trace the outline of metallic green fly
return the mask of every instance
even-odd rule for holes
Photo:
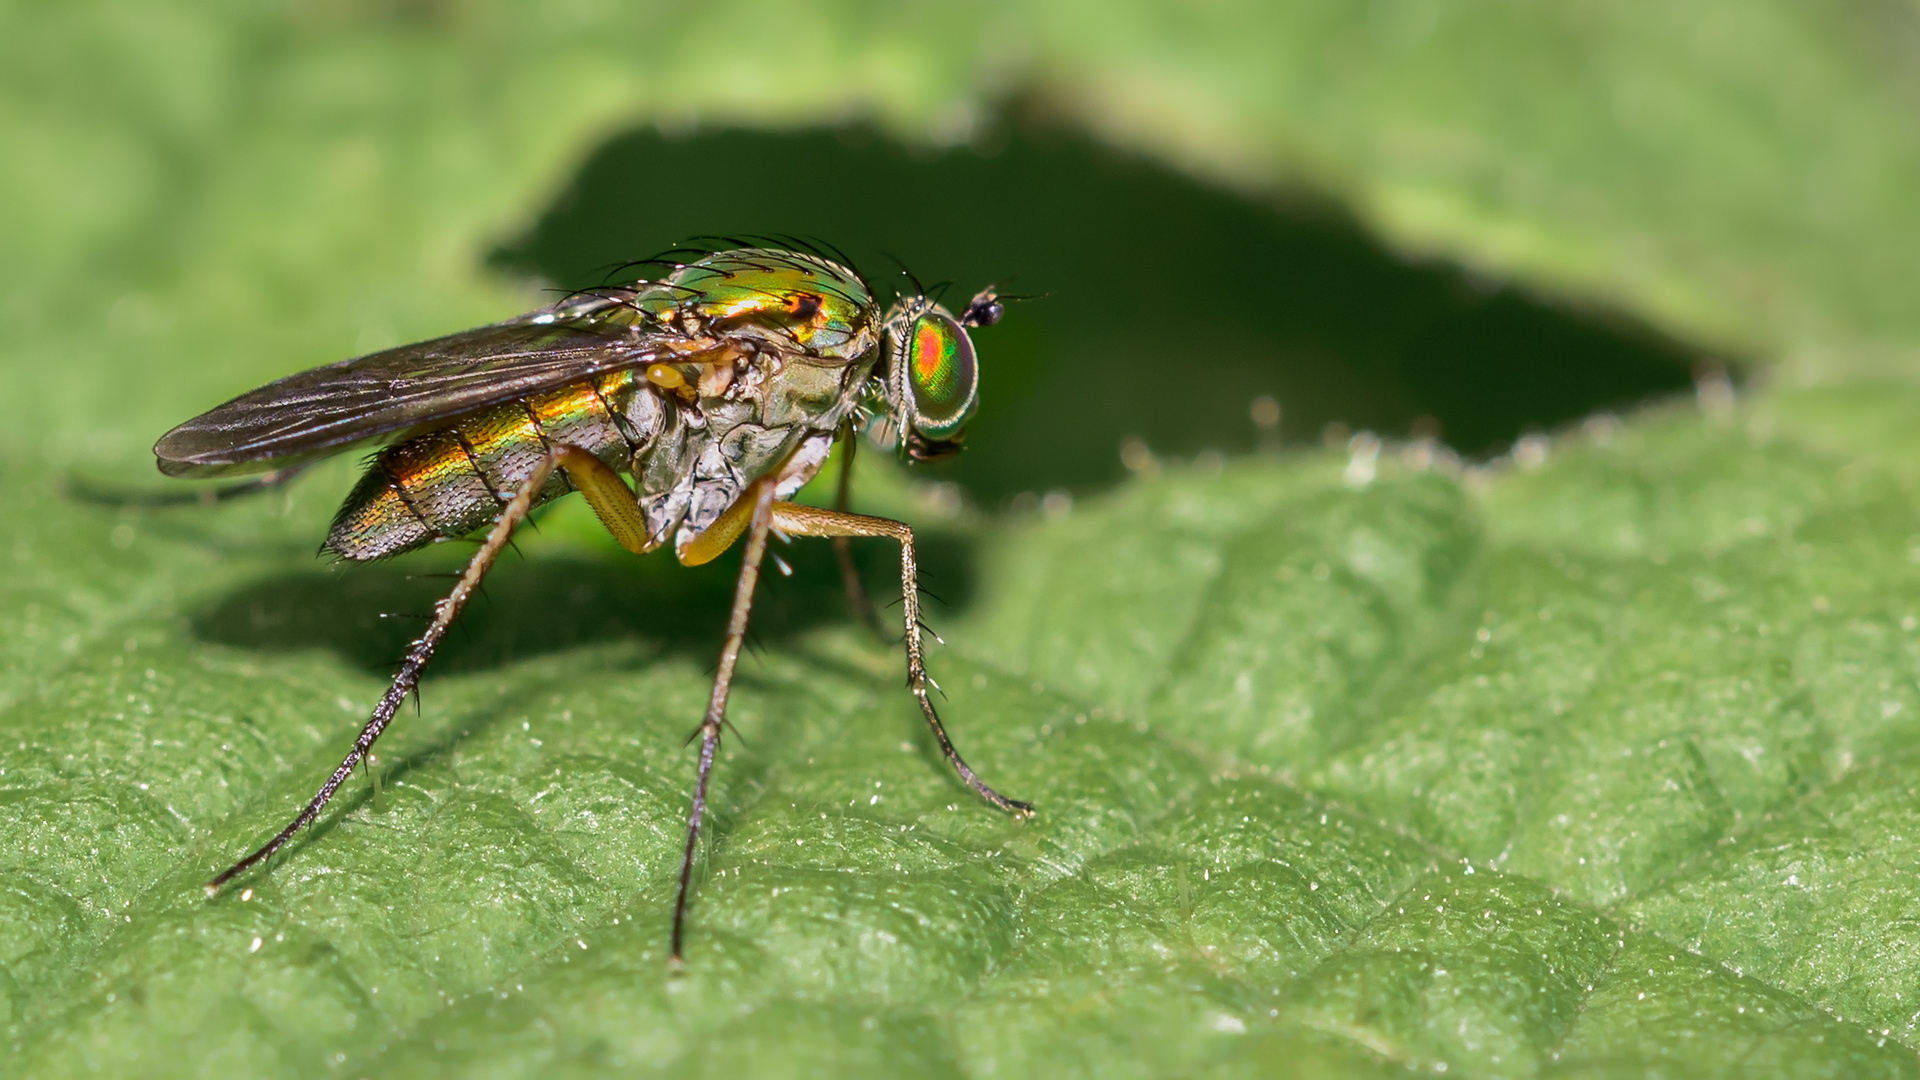
[[[972,772],[954,748],[931,701],[921,641],[914,534],[904,523],[846,512],[846,469],[836,510],[787,502],[843,440],[849,468],[855,431],[870,430],[918,460],[956,453],[977,402],[977,365],[968,330],[998,322],[1003,307],[991,287],[974,296],[958,317],[918,291],[882,311],[864,277],[817,252],[738,246],[686,262],[650,260],[664,276],[575,294],[555,306],[508,321],[303,372],[249,392],[167,433],[154,447],[160,471],[175,478],[266,474],[242,486],[252,489],[284,483],[308,464],[354,446],[383,445],[334,519],[325,547],[347,560],[373,560],[484,530],[484,540],[403,661],[352,748],[298,815],[274,837],[207,884],[209,894],[270,856],[315,819],[383,732],[496,559],[534,507],[577,489],[613,537],[635,554],[670,543],[682,564],[707,563],[745,535],[746,545],[710,702],[698,730],[701,747],[674,912],[672,958],[680,962],[689,881],[731,684],[769,534],[834,538],[856,607],[867,613],[846,547],[848,537],[885,537],[900,542],[908,683],[941,749],[962,778],[994,806],[1026,818],[1033,807],[1001,795]]]

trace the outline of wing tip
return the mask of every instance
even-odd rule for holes
[[[249,452],[249,448],[226,445],[209,446],[195,438],[202,433],[189,424],[173,429],[155,443],[152,449],[159,472],[169,477],[191,479],[222,477],[270,471],[287,465],[291,459]]]
[[[206,470],[232,466],[236,463],[232,458],[206,446],[197,444],[198,433],[190,423],[174,428],[159,439],[152,448],[159,471],[165,475],[175,477],[188,477],[208,474]]]

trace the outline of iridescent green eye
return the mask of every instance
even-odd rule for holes
[[[907,345],[907,366],[914,404],[913,426],[919,435],[931,440],[948,440],[960,432],[973,412],[977,401],[977,367],[973,347],[964,329],[943,311],[929,311],[913,323]]]

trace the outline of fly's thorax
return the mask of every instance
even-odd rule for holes
[[[684,557],[693,541],[716,523],[757,480],[777,476],[781,496],[790,494],[818,470],[843,418],[854,407],[854,389],[865,377],[866,365],[824,364],[794,358],[764,355],[721,396],[688,404],[672,401],[672,421],[636,463],[643,510],[656,540],[673,533],[676,551]]]
[[[875,349],[860,360],[835,364],[822,363],[805,358],[773,357],[773,362],[762,366],[764,384],[760,390],[763,422],[774,425],[803,425],[827,429],[837,427],[840,420],[858,404],[861,389],[870,377],[877,355]]]
[[[881,314],[866,283],[852,271],[827,260],[802,253],[756,249],[742,249],[716,253],[675,268],[664,280],[643,284],[635,294],[632,305],[656,323],[692,336],[761,342],[775,349],[830,360],[849,361],[866,355],[877,345]]]
[[[878,348],[851,359],[821,357],[760,341],[730,341],[711,367],[649,373],[649,382],[667,417],[652,445],[635,457],[633,473],[650,534],[659,543],[671,535],[681,555],[760,479],[775,475],[782,495],[790,494],[817,471],[842,421],[856,407],[859,391],[871,375]]]

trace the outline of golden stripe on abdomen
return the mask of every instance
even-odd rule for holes
[[[357,560],[376,559],[420,546],[437,538],[463,535],[492,518],[499,506],[487,484],[475,470],[456,432],[445,429],[412,438],[380,452],[335,517],[326,546],[344,557]]]
[[[326,547],[353,561],[376,559],[416,548],[437,539],[464,536],[492,522],[500,508],[538,464],[552,439],[585,449],[623,473],[630,467],[630,445],[613,423],[606,401],[626,402],[635,390],[632,379],[623,373],[494,406],[450,420],[440,428],[415,435],[380,452],[335,517]],[[534,500],[537,504],[567,493],[571,488],[558,471]]]
[[[625,388],[620,384],[631,380],[627,372],[613,378],[600,380],[604,387],[584,383],[525,398],[525,409],[533,418],[547,439],[586,449],[612,464],[612,451],[622,458],[630,456],[631,449],[612,420],[606,401],[619,397]],[[617,467],[627,468],[623,460]]]

